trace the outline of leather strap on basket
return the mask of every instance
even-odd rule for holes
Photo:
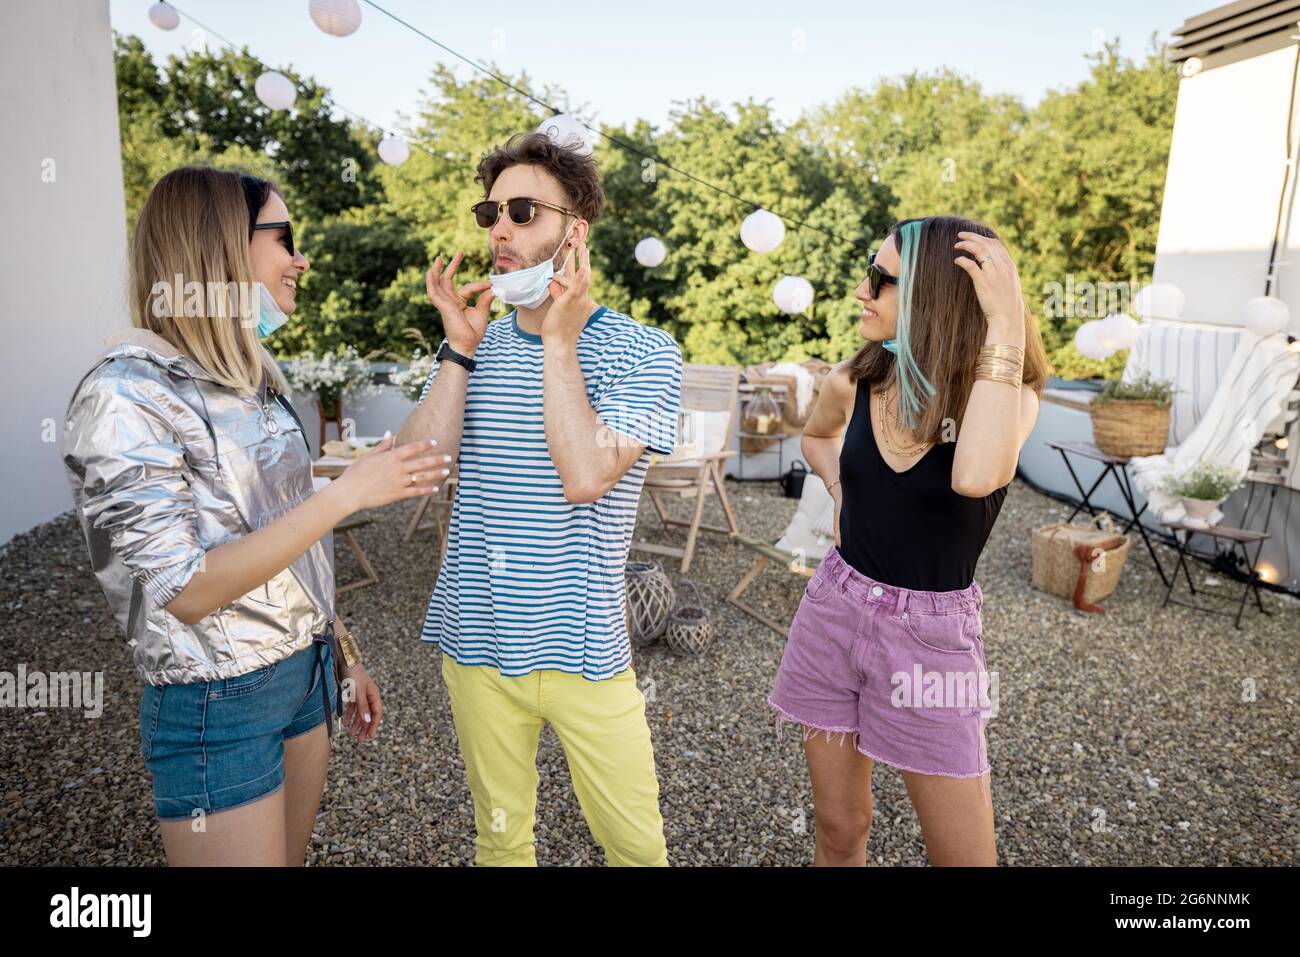
[[[1084,597],[1089,568],[1093,561],[1104,552],[1120,547],[1124,541],[1123,536],[1115,536],[1096,544],[1080,544],[1075,546],[1074,553],[1080,561],[1080,568],[1073,599],[1074,607],[1085,612],[1105,612],[1104,607],[1087,602]]]

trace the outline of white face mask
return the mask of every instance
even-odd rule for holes
[[[488,277],[494,294],[505,303],[526,308],[535,308],[545,301],[549,293],[549,285],[555,275],[553,255],[533,266],[502,274],[489,273]],[[562,248],[577,220],[575,219],[566,232],[555,252]],[[571,252],[558,272],[562,274],[572,256]]]
[[[276,301],[265,284],[258,282],[259,291],[259,317],[257,327],[258,338],[264,338],[282,326],[288,321],[288,317]]]

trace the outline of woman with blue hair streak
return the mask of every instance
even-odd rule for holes
[[[866,343],[827,377],[802,438],[802,453],[835,498],[836,543],[811,578],[793,622],[769,702],[777,719],[801,725],[815,803],[816,865],[864,865],[872,812],[872,762],[881,761],[900,769],[921,826],[929,860],[935,865],[994,865],[996,854],[985,728],[997,689],[987,671],[981,621],[982,595],[974,570],[1016,469],[1019,451],[1033,427],[1048,366],[1036,322],[1026,309],[1013,257],[989,227],[962,218],[938,216],[902,221],[889,230],[854,295],[864,304],[859,329]]]

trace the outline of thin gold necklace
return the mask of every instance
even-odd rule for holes
[[[877,395],[880,400],[878,404],[878,416],[886,447],[891,454],[909,457],[913,457],[920,454],[932,444],[928,442],[920,442],[910,445],[900,446],[895,444],[891,436],[890,421],[898,422],[897,412],[890,409],[889,389],[885,388],[877,391]]]

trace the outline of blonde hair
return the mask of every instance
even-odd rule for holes
[[[137,219],[131,253],[131,282],[134,325],[156,333],[189,356],[221,384],[246,393],[257,393],[265,380],[281,394],[289,391],[278,365],[260,341],[255,330],[259,306],[249,255],[250,210],[240,173],[207,167],[185,166],[168,172],[154,185]],[[269,182],[258,180],[264,200],[275,188]]]

